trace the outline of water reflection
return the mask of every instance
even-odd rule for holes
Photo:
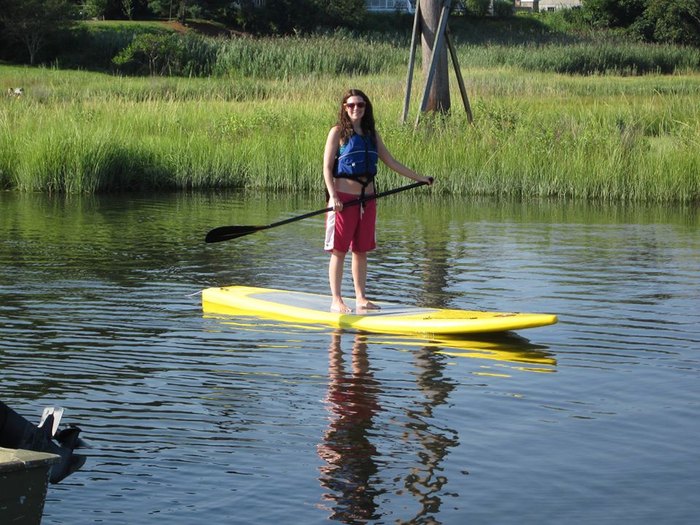
[[[368,336],[360,333],[351,334],[353,341],[351,353],[348,357],[342,349],[342,330],[332,333],[329,349],[329,377],[326,401],[330,422],[318,447],[318,454],[326,463],[320,470],[320,484],[329,491],[322,496],[331,519],[347,523],[354,523],[379,518],[376,498],[387,490],[378,488],[384,483],[377,477],[379,466],[388,464],[372,441],[374,419],[382,409],[378,400],[383,391],[373,372],[368,356]],[[411,461],[412,468],[397,481],[402,484],[397,493],[408,491],[421,504],[416,518],[438,512],[441,504],[440,492],[447,481],[446,477],[438,475],[440,465],[452,447],[458,444],[457,432],[452,429],[435,427],[431,421],[434,409],[446,402],[455,384],[443,376],[444,359],[431,347],[427,346],[415,353],[415,365],[418,371],[415,377],[418,389],[425,397],[421,400],[416,400],[403,409],[406,419],[400,439],[407,450],[417,446],[415,461]]]
[[[454,390],[456,383],[444,376],[445,359],[434,351],[432,347],[426,346],[415,354],[415,364],[417,371],[416,381],[419,391],[425,395],[423,399],[415,398],[411,406],[406,409],[409,423],[405,427],[404,442],[418,444],[415,465],[405,477],[403,481],[405,487],[419,503],[419,511],[410,523],[442,523],[435,518],[439,513],[442,502],[440,495],[444,486],[448,483],[447,477],[440,474],[443,470],[442,465],[450,450],[459,444],[457,429],[437,425],[438,418],[433,417],[435,409],[446,404],[450,393]]]
[[[557,360],[548,350],[547,346],[533,343],[528,339],[513,332],[504,332],[489,334],[472,334],[468,336],[444,336],[432,339],[420,339],[408,336],[367,334],[368,341],[377,344],[394,345],[400,347],[428,349],[434,353],[451,357],[495,361],[504,369],[508,368],[512,370],[547,373],[556,371]]]
[[[461,339],[463,338],[442,339],[436,343],[440,346],[435,349],[437,353],[454,357],[480,359],[496,361],[501,371],[518,371],[547,373],[556,372],[557,359],[548,350],[548,346],[531,343],[528,339],[513,333],[485,335],[481,338]]]
[[[323,495],[331,519],[353,524],[358,520],[377,519],[375,498],[379,493],[372,485],[371,478],[378,470],[375,460],[378,454],[377,449],[369,439],[374,417],[380,409],[377,397],[381,389],[370,368],[365,337],[360,334],[355,334],[349,362],[341,347],[341,330],[332,334],[329,349],[329,378],[326,402],[330,420],[322,441],[318,446],[318,454],[327,464],[320,468],[321,474],[319,480],[322,486],[330,491]]]

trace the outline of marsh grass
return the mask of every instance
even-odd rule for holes
[[[233,38],[211,37],[195,32],[177,33],[171,26],[154,23],[113,23],[87,22],[80,25],[73,38],[66,43],[67,49],[55,60],[66,67],[96,67],[126,74],[161,74],[195,77],[217,76],[231,78],[253,77],[280,80],[309,75],[371,75],[397,71],[405,67],[412,21],[395,19],[387,27],[394,29],[360,34],[341,29],[329,33],[269,38]],[[470,67],[494,67],[507,66],[532,71],[585,75],[597,74],[634,75],[651,73],[674,74],[700,70],[700,49],[668,45],[655,45],[622,40],[603,33],[582,37],[574,37],[526,17],[516,17],[512,22],[486,21],[474,24],[464,18],[454,20],[452,24],[461,64]]]
[[[460,62],[475,67],[499,67],[503,66],[516,67],[528,71],[547,72],[582,75],[626,75],[687,73],[700,70],[700,49],[675,46],[612,42],[581,42],[562,44],[554,44],[486,45],[467,45],[460,48]]]
[[[237,78],[242,77],[269,78],[281,80],[308,75],[359,75],[378,74],[386,70],[395,70],[404,64],[405,58],[397,46],[391,42],[371,39],[356,39],[347,34],[340,33],[334,36],[323,35],[312,38],[296,38],[292,37],[259,39],[252,43],[244,39],[233,39],[221,41],[214,70],[215,75]]]
[[[422,119],[419,129],[397,123],[403,100],[404,72],[358,76],[313,74],[274,79],[243,75],[235,78],[126,78],[93,73],[2,67],[2,77],[7,84],[25,86],[25,96],[16,100],[4,96],[0,102],[0,185],[5,188],[32,191],[93,193],[107,191],[237,187],[322,192],[321,159],[327,131],[334,122],[339,95],[349,86],[359,86],[372,96],[380,132],[394,155],[407,165],[438,180],[432,192],[450,194],[559,197],[639,201],[697,201],[700,197],[700,75],[619,77],[608,75],[587,77],[523,71],[511,66],[464,69],[475,117],[474,126],[468,125],[455,91],[450,116]],[[382,169],[379,190],[406,182]],[[415,116],[420,86],[414,87],[410,123]]]

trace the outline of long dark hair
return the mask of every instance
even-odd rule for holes
[[[341,101],[337,125],[340,127],[340,143],[345,145],[354,132],[353,126],[344,105],[349,98],[354,96],[358,96],[362,97],[366,104],[364,114],[361,121],[361,126],[363,134],[374,140],[375,132],[375,124],[372,105],[370,99],[365,93],[358,89],[349,89],[343,96]]]

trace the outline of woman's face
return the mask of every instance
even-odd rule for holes
[[[366,104],[365,100],[360,96],[351,96],[344,102],[344,107],[351,121],[361,121],[362,117],[364,116]]]

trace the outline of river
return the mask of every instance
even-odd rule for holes
[[[82,196],[0,193],[0,375],[3,401],[36,422],[44,405],[65,407],[64,421],[79,424],[88,446],[85,467],[48,491],[43,524],[340,523],[483,524],[690,524],[697,518],[700,471],[700,220],[696,207],[542,201],[521,202],[432,196],[422,189],[379,201],[379,249],[370,256],[370,297],[381,300],[437,307],[556,313],[560,323],[507,336],[450,342],[346,332],[253,319],[202,314],[200,291],[209,286],[244,284],[326,293],[328,256],[322,251],[322,218],[313,218],[215,245],[202,242],[207,229],[223,225],[264,225],[325,206],[313,196],[254,193]]]

